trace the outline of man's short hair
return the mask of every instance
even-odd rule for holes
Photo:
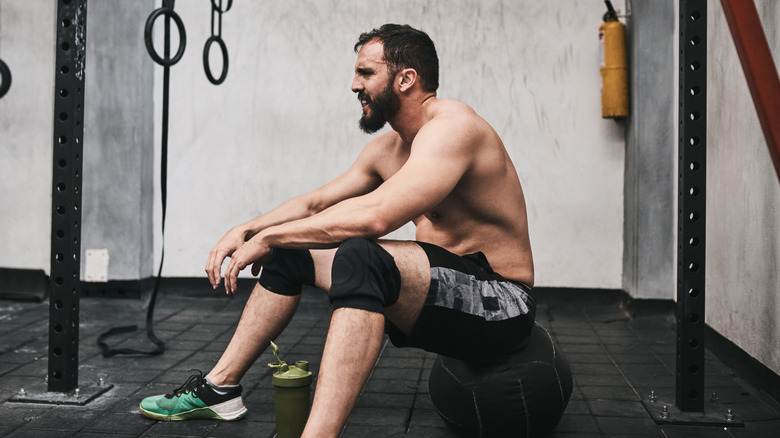
[[[357,52],[365,44],[374,39],[378,39],[383,45],[383,55],[391,74],[394,74],[405,68],[413,68],[417,73],[424,91],[433,92],[438,88],[439,63],[434,43],[426,33],[406,25],[386,24],[378,28],[361,34],[353,49]]]

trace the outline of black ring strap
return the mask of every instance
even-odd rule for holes
[[[11,74],[10,70],[6,64],[0,59],[0,98],[2,98],[8,91],[11,85]]]
[[[146,21],[145,36],[146,47],[150,55],[155,62],[163,66],[163,91],[161,135],[161,152],[160,175],[162,210],[162,236],[163,242],[160,263],[152,292],[147,303],[146,324],[146,333],[149,340],[157,346],[154,350],[145,351],[128,348],[113,349],[105,342],[106,338],[117,334],[137,331],[137,325],[111,328],[98,337],[97,342],[101,349],[103,357],[110,357],[116,355],[158,355],[163,353],[165,349],[165,343],[155,336],[153,328],[153,318],[155,305],[159,290],[164,258],[164,244],[167,203],[167,176],[168,132],[169,92],[170,66],[178,62],[182,57],[186,43],[186,35],[182,21],[173,10],[175,0],[163,0],[163,7],[154,11]],[[161,14],[166,16],[164,36],[164,57],[160,57],[154,49],[152,42],[152,30],[154,22]],[[171,17],[176,24],[179,32],[179,49],[174,57],[170,59],[170,21]]]
[[[182,21],[178,14],[173,11],[172,2],[170,7],[164,6],[154,11],[148,18],[145,25],[144,37],[147,50],[152,59],[158,64],[167,67],[174,65],[182,58],[186,47],[186,32]],[[171,18],[175,22],[179,35],[179,46],[175,56],[170,59],[167,54],[164,58],[159,56],[154,47],[153,42],[153,29],[154,23],[162,14],[166,17],[165,27],[166,41],[166,53],[169,48],[169,23]]]

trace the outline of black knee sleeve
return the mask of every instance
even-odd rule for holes
[[[314,285],[315,273],[313,261],[309,251],[301,249],[293,249],[275,248],[272,257],[263,267],[258,281],[260,285],[272,292],[282,295],[292,296],[301,294],[302,285]]]
[[[400,273],[392,256],[378,244],[370,240],[362,238],[351,238],[340,245],[334,257],[332,268],[332,281],[329,297],[334,309],[343,307],[358,308],[383,314],[383,308],[394,304],[398,299],[400,291],[401,279]]]

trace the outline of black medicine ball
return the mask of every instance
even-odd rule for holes
[[[556,347],[547,331],[537,324],[522,348],[513,354],[484,360],[462,360],[438,356],[431,370],[429,381],[429,392],[436,410],[450,429],[461,437],[542,437],[552,432],[562,416],[572,392],[572,377],[568,363]]]

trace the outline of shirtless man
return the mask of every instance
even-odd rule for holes
[[[283,331],[297,308],[303,283],[327,291],[334,308],[322,358],[313,405],[303,436],[338,436],[378,356],[385,331],[397,346],[414,346],[451,357],[468,358],[477,350],[482,357],[513,352],[530,333],[536,305],[530,295],[534,274],[524,198],[516,171],[497,133],[466,104],[437,98],[438,62],[434,45],[426,34],[408,26],[386,25],[361,35],[355,49],[358,53],[352,89],[362,104],[361,129],[373,134],[387,122],[393,129],[370,142],[347,171],[320,189],[287,201],[270,212],[230,230],[210,252],[206,270],[213,288],[219,287],[223,262],[231,257],[223,275],[226,293],[235,293],[238,273],[251,264],[253,275],[263,272],[247,303],[235,333],[222,357],[206,377],[196,376],[172,394],[145,398],[140,405],[144,415],[163,420],[194,418],[240,419],[246,414],[238,382],[261,353]],[[416,242],[377,240],[410,221],[416,225]]]

